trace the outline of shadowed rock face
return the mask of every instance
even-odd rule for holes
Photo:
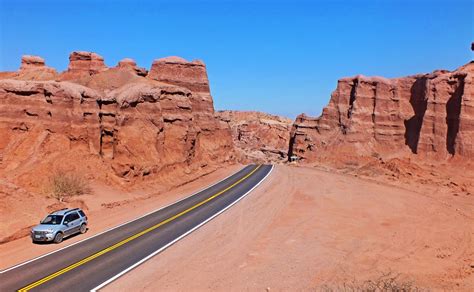
[[[456,155],[474,158],[474,115],[473,82],[474,64],[472,62],[452,72],[441,70],[428,74],[391,79],[376,77],[357,76],[339,80],[336,90],[332,93],[330,101],[319,118],[312,118],[303,114],[297,117],[291,132],[289,155],[295,155],[310,162],[328,153],[345,152],[355,156],[369,156],[375,153],[384,155],[401,156],[412,153],[437,158],[444,158]]]
[[[0,153],[2,157],[0,171],[8,171],[12,174],[32,174],[39,170],[53,169],[56,164],[61,163],[95,170],[90,174],[99,173],[128,180],[162,172],[177,167],[192,169],[233,160],[233,141],[228,125],[214,117],[211,97],[208,93],[205,100],[197,93],[190,89],[145,78],[136,72],[135,65],[128,61],[114,68],[106,68],[101,57],[93,53],[78,52],[71,54],[69,69],[60,76],[69,81],[39,81],[0,79]]]
[[[219,111],[215,114],[220,120],[228,123],[231,129],[234,142],[240,161],[244,163],[253,162],[273,162],[286,161],[292,121],[291,119],[281,117],[258,112],[223,111]]]

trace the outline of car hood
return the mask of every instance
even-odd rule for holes
[[[46,225],[40,224],[33,227],[32,228],[33,231],[47,231],[60,229],[59,228],[60,225]]]

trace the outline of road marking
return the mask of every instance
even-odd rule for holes
[[[185,233],[172,241],[161,248],[152,253],[136,263],[129,267],[119,273],[91,290],[91,292],[96,292],[119,278],[127,273],[163,251],[175,243],[188,235],[197,229],[201,227],[237,203],[245,197],[250,193],[257,187],[270,175],[274,168],[273,164],[270,170],[254,187],[253,186],[250,190],[220,211],[216,213],[201,223]]]
[[[193,206],[157,224],[142,231],[119,242],[92,255],[87,257],[80,261],[75,263],[35,282],[18,290],[19,292],[28,291],[46,282],[59,276],[84,264],[121,246],[158,228],[163,225],[168,223],[186,214],[204,204],[210,201],[231,189],[249,177],[259,169],[262,165],[259,165],[249,173],[228,187],[222,190],[208,198]]]
[[[0,271],[0,274],[2,274],[37,260],[73,246],[91,239],[118,228],[138,220],[150,215],[154,213],[162,210],[170,206],[185,200],[200,193],[205,190],[215,186],[220,183],[237,174],[245,168],[245,167],[234,173],[211,185],[207,186],[196,192],[186,197],[177,200],[169,204],[149,212],[134,219],[130,220],[118,225],[86,238],[71,244],[50,252],[37,257],[15,265]]]

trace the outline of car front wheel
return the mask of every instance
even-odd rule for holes
[[[54,242],[57,243],[61,243],[63,239],[63,234],[60,232],[58,232],[54,238]]]

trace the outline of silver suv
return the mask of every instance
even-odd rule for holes
[[[56,243],[62,242],[63,238],[79,233],[85,233],[87,230],[87,217],[83,211],[79,208],[71,209],[66,208],[54,212],[48,215],[41,221],[39,225],[34,226],[31,231],[31,237],[33,242],[40,241],[53,241]]]

